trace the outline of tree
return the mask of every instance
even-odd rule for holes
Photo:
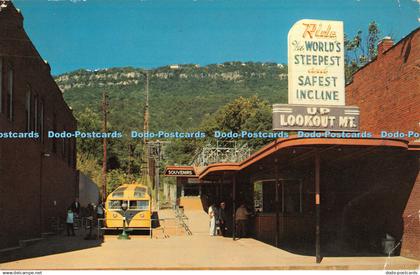
[[[346,35],[344,43],[346,51],[345,59],[346,63],[345,67],[346,81],[347,82],[351,80],[352,76],[358,69],[374,59],[377,55],[377,50],[376,46],[379,39],[379,35],[380,31],[378,26],[376,22],[372,21],[368,27],[368,32],[365,38],[363,38],[363,33],[360,29],[355,36],[349,40]]]
[[[77,113],[76,115],[78,122],[78,130],[82,132],[90,132],[94,131],[98,132],[102,130],[102,124],[100,115],[96,112],[89,108],[85,108],[82,112]],[[78,153],[80,154],[89,155],[97,159],[100,159],[102,155],[102,139],[97,139],[79,138],[77,141]]]
[[[271,131],[272,127],[272,115],[271,104],[255,95],[248,98],[242,97],[237,98],[219,109],[214,116],[210,116],[202,123],[201,128],[209,137],[213,136],[214,131],[235,132],[247,131],[251,132],[266,131]],[[255,149],[268,142],[271,140],[257,139],[245,139],[249,146]]]

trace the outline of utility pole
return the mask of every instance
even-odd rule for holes
[[[144,135],[143,140],[143,182],[148,185],[149,173],[149,155],[147,143],[147,139],[146,134],[148,133],[149,127],[149,77],[149,73],[147,70],[144,74],[146,78],[144,97],[145,102],[144,107],[144,114],[143,131]]]
[[[107,172],[107,139],[103,137],[103,153],[102,174],[102,201],[106,200],[107,192],[107,186],[106,188],[107,182],[106,174]],[[103,113],[103,132],[106,133],[107,131],[107,120],[108,104],[109,106],[108,100],[108,96],[105,91],[104,93],[103,91],[102,107]]]
[[[169,143],[171,142],[166,141],[162,141],[156,140],[158,141],[151,141],[147,142],[147,145],[150,159],[153,159],[154,166],[153,168],[155,172],[154,173],[154,179],[151,179],[154,181],[155,185],[155,195],[156,209],[159,210],[160,206],[160,197],[159,193],[160,187],[160,168],[161,162],[163,158],[164,153],[163,152],[164,145]]]
[[[144,117],[144,133],[147,133],[149,128],[149,89],[149,74],[147,70],[146,73],[146,79],[145,94],[145,98]],[[147,140],[146,136],[144,136],[144,142],[146,145]]]

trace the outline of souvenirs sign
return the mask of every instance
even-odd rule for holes
[[[182,177],[195,176],[196,174],[193,168],[192,167],[190,168],[167,168],[165,171],[165,176],[171,176]]]
[[[326,105],[335,105],[344,106],[345,102],[344,53],[344,39],[343,22],[339,21],[313,20],[303,19],[293,25],[288,34],[288,104],[295,104]]]

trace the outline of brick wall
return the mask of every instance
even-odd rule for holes
[[[370,63],[361,69],[354,75],[353,82],[346,87],[346,104],[359,106],[361,112],[360,129],[379,134],[382,130],[404,132],[411,131],[420,132],[420,33],[420,29],[418,28],[391,48],[388,40],[383,42],[378,49],[379,54],[376,60]],[[419,169],[417,165],[417,180],[413,186],[403,214],[404,228],[401,255],[420,259],[420,219],[418,211],[420,210],[420,178]],[[413,158],[419,158],[418,154]],[[411,141],[416,140],[411,137]]]
[[[396,131],[415,131],[420,132],[420,42],[420,30],[419,28],[394,46],[378,56],[376,60],[370,63],[361,69],[354,75],[353,80],[346,88],[346,105],[355,105],[360,107],[361,115],[361,129],[379,134],[381,130]]]
[[[414,186],[411,192],[409,199],[405,208],[403,216],[404,222],[404,232],[401,253],[401,255],[413,258],[420,259],[420,173],[417,173],[417,175]],[[416,164],[417,171],[420,166],[420,162],[418,160]]]
[[[27,132],[27,94],[30,90],[31,108],[30,131],[40,130],[41,123],[35,123],[35,117],[41,122],[41,104],[44,110],[43,117],[44,139],[0,139],[0,248],[17,245],[18,240],[39,237],[40,233],[50,230],[48,221],[49,217],[60,215],[64,216],[67,207],[73,200],[77,191],[77,174],[75,168],[75,140],[55,140],[46,138],[46,131],[54,129],[71,131],[76,129],[76,121],[71,111],[64,101],[61,92],[54,81],[50,73],[50,66],[44,61],[31,42],[23,28],[23,16],[14,8],[12,4],[8,3],[9,7],[0,11],[0,57],[2,61],[2,85],[0,91],[1,108],[0,115],[0,132]],[[9,76],[9,70],[13,70],[13,104],[11,105],[7,97]],[[12,119],[8,114],[9,106],[13,106]],[[36,108],[38,116],[34,116]]]

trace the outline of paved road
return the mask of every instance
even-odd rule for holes
[[[131,240],[125,241],[110,237],[106,238],[104,243],[83,240],[82,236],[76,237],[54,237],[29,247],[22,252],[25,259],[0,264],[0,269],[385,269],[420,269],[420,262],[401,257],[332,257],[324,258],[321,264],[316,264],[313,256],[305,256],[293,254],[273,247],[253,239],[242,239],[234,241],[230,238],[208,236],[208,217],[202,212],[187,211],[191,218],[190,227],[195,234],[191,236],[175,236],[165,239],[151,239],[146,236],[134,236]]]
[[[126,241],[118,240],[114,237],[106,237],[104,243],[84,240],[82,236],[76,237],[57,236],[31,246],[15,255],[25,259],[10,261],[0,265],[0,269],[420,269],[420,262],[402,257],[332,257],[324,258],[321,264],[316,264],[313,256],[296,255],[252,239],[241,239],[236,241],[218,236],[212,237],[208,235],[208,218],[205,212],[198,210],[194,211],[187,209],[186,214],[189,218],[189,226],[194,235],[173,236],[166,238],[151,239],[146,236],[133,236],[131,240]],[[169,217],[171,213],[162,213],[162,217]]]
[[[393,257],[389,259],[385,257],[371,257],[325,258],[320,265],[314,264],[314,257],[297,255],[281,250],[252,239],[243,239],[236,241],[227,238],[202,235],[173,237],[165,239],[134,238],[128,241],[122,241],[114,239],[109,239],[100,245],[78,250],[45,256],[26,259],[0,264],[0,269],[261,269],[343,269],[381,269],[385,268],[406,269],[415,269],[420,267],[419,262],[401,257]],[[50,245],[54,238],[32,246],[27,249],[40,251]],[[74,238],[72,242],[84,242]]]

